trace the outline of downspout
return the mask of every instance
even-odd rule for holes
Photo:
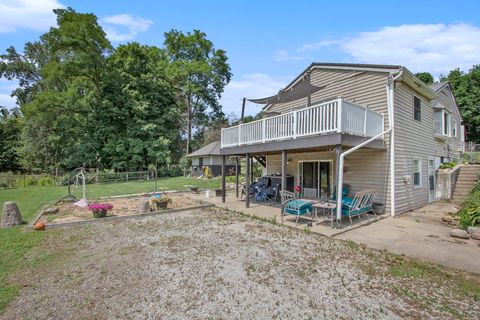
[[[393,117],[394,111],[394,82],[402,75],[403,69],[400,69],[400,72],[395,76],[391,75],[386,86],[387,96],[388,129],[377,135],[346,151],[340,154],[338,175],[337,188],[337,220],[339,221],[341,217],[343,182],[343,174],[344,160],[346,156],[372,142],[390,132],[390,155],[391,199],[391,214],[393,217],[395,210],[395,176],[394,141],[394,121]]]

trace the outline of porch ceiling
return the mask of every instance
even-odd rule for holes
[[[346,147],[353,147],[369,139],[368,137],[361,137],[348,134],[335,133],[333,134],[312,136],[280,141],[275,141],[249,145],[244,145],[232,147],[228,147],[220,149],[221,155],[243,155],[247,153],[252,154],[269,154],[278,153],[284,150],[297,152],[301,152],[323,150],[339,145]],[[376,140],[364,147],[367,148],[381,150],[386,150],[386,146],[383,140]]]

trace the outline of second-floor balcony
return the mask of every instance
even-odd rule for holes
[[[309,136],[339,133],[345,133],[357,136],[366,137],[372,137],[379,134],[384,131],[384,118],[383,114],[370,110],[366,107],[361,106],[348,102],[342,98],[337,99],[263,119],[227,128],[222,129],[221,138],[221,148],[225,148],[300,138]]]

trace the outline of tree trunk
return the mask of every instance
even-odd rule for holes
[[[186,154],[188,155],[190,152],[190,148],[192,132],[192,118],[191,101],[191,97],[190,94],[187,98],[187,139]]]

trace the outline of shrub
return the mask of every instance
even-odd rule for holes
[[[442,169],[451,169],[455,167],[456,165],[456,163],[454,162],[449,162],[441,164],[439,168]]]
[[[462,208],[459,212],[460,218],[460,225],[465,229],[471,226],[480,226],[480,182],[475,185],[472,192],[465,201]]]
[[[44,176],[40,178],[37,183],[41,186],[52,186],[54,183],[53,178],[49,176]]]
[[[480,203],[479,203],[475,206],[474,206],[461,210],[460,215],[460,224],[462,228],[466,229],[470,226],[480,226]]]

